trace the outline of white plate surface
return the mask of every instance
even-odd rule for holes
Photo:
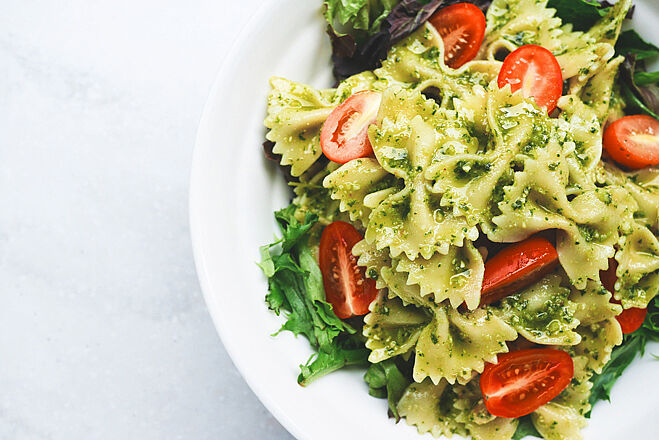
[[[222,340],[234,362],[250,386],[265,405],[291,433],[301,440],[378,439],[419,440],[419,434],[403,422],[397,425],[387,418],[386,401],[369,397],[360,371],[338,371],[302,389],[296,382],[299,367],[312,353],[304,337],[295,339],[288,331],[276,337],[269,336],[282,324],[282,319],[269,312],[264,303],[266,280],[254,262],[259,261],[258,247],[271,241],[276,230],[272,214],[274,210],[286,206],[290,199],[288,190],[275,166],[264,158],[261,147],[265,132],[263,125],[269,76],[280,76],[322,87],[330,86],[329,45],[320,11],[320,0],[271,0],[264,3],[237,40],[227,57],[210,94],[199,128],[193,161],[190,194],[190,217],[195,260],[206,302]],[[612,404],[601,403],[596,406],[588,428],[584,430],[585,439],[658,438],[659,422],[655,408],[659,407],[659,382],[654,378],[658,365],[647,356],[630,367],[613,390]],[[652,41],[659,44],[659,4],[655,0],[638,1],[633,27]],[[649,351],[659,352],[655,344]]]

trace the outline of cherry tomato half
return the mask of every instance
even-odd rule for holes
[[[633,169],[659,165],[659,120],[646,115],[632,115],[618,119],[606,128],[603,139],[603,146],[612,159],[624,166]]]
[[[365,276],[365,268],[357,265],[357,259],[351,252],[354,245],[363,239],[360,233],[350,224],[340,221],[336,221],[325,227],[321,236],[319,254],[319,263],[323,278],[323,282],[327,301],[332,304],[335,314],[342,319],[357,315],[367,314],[370,303],[375,299],[377,292],[374,280]]]
[[[472,3],[459,3],[440,9],[428,20],[435,28],[442,38],[445,50],[444,55],[444,61],[446,65],[454,69],[463,65],[475,57],[483,41],[486,27],[486,19],[482,11]]]
[[[509,418],[521,417],[534,411],[551,400],[567,387],[573,377],[573,362],[569,354],[561,350],[545,348],[516,351],[498,355],[498,364],[487,364],[480,378],[480,386],[486,407],[492,415]]]
[[[498,76],[498,87],[503,88],[506,84],[510,84],[513,93],[521,89],[524,98],[534,98],[538,107],[545,107],[550,114],[555,108],[558,100],[562,96],[563,80],[560,66],[555,56],[548,50],[538,45],[527,45],[519,47],[505,58]]]
[[[527,286],[532,284],[554,269],[558,264],[558,254],[553,245],[545,238],[534,236],[521,242],[510,245],[485,262],[485,270],[481,293],[481,305],[490,304],[516,292]]]
[[[342,164],[354,159],[370,155],[373,151],[368,135],[368,126],[375,122],[381,101],[381,93],[366,90],[355,93],[332,111],[323,125],[321,130],[320,139],[321,148],[326,157],[332,161]]]
[[[628,309],[624,309],[621,314],[617,315],[616,318],[620,325],[623,333],[627,334],[635,331],[639,329],[645,320],[647,313],[647,308],[630,308]],[[605,271],[600,271],[600,278],[604,287],[613,294],[615,291],[615,284],[617,280],[616,272],[618,265],[617,261],[614,259],[609,259],[609,268]],[[611,301],[617,304],[621,304],[621,302],[612,297]]]

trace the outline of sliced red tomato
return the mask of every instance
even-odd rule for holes
[[[558,254],[553,245],[545,238],[534,236],[521,242],[510,245],[485,262],[485,269],[481,295],[481,305],[490,304],[516,292],[527,286],[532,284],[554,269],[558,264]]]
[[[444,61],[446,65],[454,69],[461,66],[475,57],[478,52],[483,40],[486,27],[486,20],[482,11],[472,3],[459,3],[441,9],[434,13],[429,20],[443,39],[444,47]]]
[[[355,93],[332,111],[322,127],[320,137],[320,144],[323,152],[331,161],[343,164],[357,158],[369,156],[373,151],[368,135],[368,127],[375,122],[381,100],[381,93],[367,90]]]
[[[517,351],[499,355],[497,364],[486,364],[480,379],[480,387],[487,410],[494,416],[510,418],[520,417],[530,413],[551,400],[567,387],[573,377],[573,362],[569,354],[561,350],[542,348]]]
[[[659,120],[646,115],[632,115],[618,119],[606,128],[603,138],[603,146],[612,159],[624,166],[633,169],[659,165]]]
[[[647,313],[647,308],[630,308],[628,309],[624,309],[621,314],[617,315],[616,318],[620,325],[623,333],[627,334],[635,331],[639,329],[645,320]],[[617,261],[614,259],[610,259],[608,270],[600,272],[600,278],[604,287],[613,294],[615,291],[615,284],[617,280],[616,272],[618,265]],[[611,301],[617,304],[621,304],[621,302],[612,297]]]
[[[333,309],[337,316],[342,319],[357,315],[367,314],[370,303],[375,299],[377,292],[374,280],[366,277],[365,268],[357,265],[357,259],[351,252],[354,245],[363,239],[360,233],[350,224],[340,221],[336,221],[325,227],[321,236],[319,254],[319,263],[323,278],[323,282],[327,301],[333,305]]]
[[[511,53],[505,58],[498,76],[498,87],[503,88],[506,84],[510,84],[513,93],[520,90],[525,98],[533,97],[538,107],[545,107],[550,114],[555,108],[558,100],[562,96],[563,80],[560,66],[556,58],[549,50],[537,45],[526,45],[520,47]]]
[[[631,333],[639,329],[642,325],[646,317],[647,313],[647,308],[631,308],[623,310],[622,314],[615,316],[621,327],[623,333],[626,334]],[[616,299],[615,302],[619,302]]]

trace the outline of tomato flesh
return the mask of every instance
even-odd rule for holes
[[[377,295],[377,289],[374,280],[366,277],[365,268],[357,265],[357,259],[351,252],[354,245],[363,239],[360,233],[350,224],[340,221],[336,221],[324,228],[320,241],[319,262],[323,278],[323,282],[327,301],[331,304],[336,315],[342,319],[357,315],[363,315],[368,313],[370,304]]]
[[[486,364],[480,379],[480,387],[487,410],[494,416],[509,418],[520,417],[530,413],[550,401],[568,386],[573,377],[574,371],[573,362],[569,354],[561,350],[545,348],[515,351],[499,355],[497,364]]]
[[[647,308],[630,308],[628,309],[624,309],[621,314],[617,315],[616,318],[620,325],[623,333],[627,334],[636,331],[642,326],[647,314]],[[616,272],[618,265],[617,261],[614,259],[610,259],[608,270],[600,272],[600,278],[603,285],[607,290],[613,294],[615,291],[615,284],[617,280]],[[612,297],[611,301],[617,304],[621,304],[621,302]]]
[[[510,84],[513,93],[520,90],[525,98],[534,98],[537,106],[546,108],[549,114],[556,108],[557,101],[562,96],[563,82],[561,69],[556,57],[548,50],[538,45],[526,45],[520,47],[511,53],[505,58],[498,76],[498,87],[503,88],[506,84]]]
[[[465,64],[476,56],[484,38],[486,22],[483,12],[476,6],[470,3],[459,3],[441,9],[434,13],[429,21],[441,36],[444,44],[444,61],[447,66],[455,69]]]
[[[381,101],[381,93],[366,90],[355,93],[332,111],[321,128],[320,141],[321,148],[326,157],[332,161],[343,164],[357,158],[369,156],[373,151],[368,135],[368,127],[375,122]]]
[[[485,269],[481,293],[481,305],[491,304],[532,284],[554,269],[558,264],[558,254],[553,245],[544,238],[535,236],[506,247],[485,263]]]
[[[646,115],[633,115],[621,118],[609,125],[605,131],[603,139],[603,146],[611,158],[619,164],[631,169],[637,169],[649,166],[659,165],[659,120]]]

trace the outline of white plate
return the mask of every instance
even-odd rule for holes
[[[271,241],[276,230],[272,213],[290,202],[288,190],[275,166],[264,158],[261,147],[265,132],[263,124],[269,76],[280,76],[322,87],[330,86],[329,44],[320,10],[321,0],[272,0],[264,3],[229,53],[210,94],[199,128],[193,161],[190,194],[190,219],[196,266],[207,304],[222,340],[237,367],[258,397],[286,428],[300,440],[373,439],[420,439],[415,429],[402,422],[397,425],[387,418],[386,401],[369,397],[360,371],[340,371],[325,377],[304,389],[296,383],[300,363],[305,362],[311,353],[308,342],[302,337],[296,339],[288,332],[271,338],[283,321],[267,310],[264,301],[266,282],[255,262],[259,260],[258,247]],[[629,369],[614,389],[613,404],[599,403],[584,434],[589,439],[628,438],[656,438],[659,426],[655,408],[659,406],[659,383],[653,378],[657,365],[646,357]],[[659,3],[649,0],[638,4],[635,19],[635,28],[658,44]]]

